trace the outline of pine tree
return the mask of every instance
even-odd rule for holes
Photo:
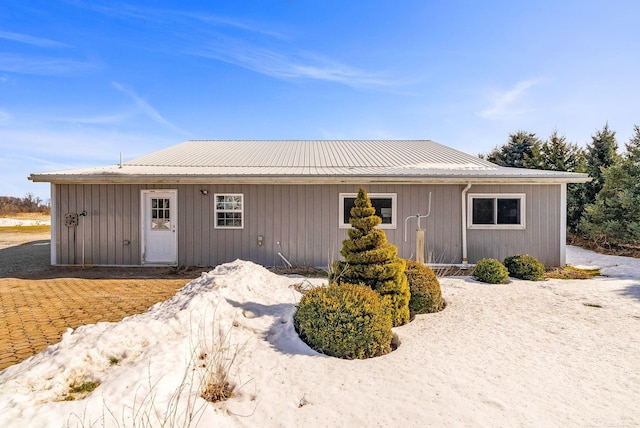
[[[634,129],[635,134],[631,137],[629,143],[625,144],[626,151],[625,158],[628,161],[637,166],[640,165],[640,126],[636,125],[635,124]]]
[[[334,263],[330,281],[368,285],[380,295],[385,306],[391,313],[394,326],[403,325],[409,321],[409,309],[410,291],[405,274],[406,262],[397,256],[398,250],[396,246],[387,242],[385,231],[376,227],[382,222],[380,217],[375,215],[375,211],[364,188],[360,188],[354,206],[350,212],[351,216],[350,220],[351,228],[347,231],[349,239],[344,240],[341,252],[345,259]]]
[[[575,144],[566,142],[566,136],[558,134],[556,129],[542,145],[541,149],[542,169],[558,171],[581,172],[586,172],[585,157],[584,152]],[[569,184],[567,187],[567,228],[574,233],[576,232],[578,223],[583,213],[585,195],[585,185],[581,183],[579,184]]]
[[[595,202],[586,206],[584,215],[580,223],[580,228],[586,236],[601,245],[611,245],[640,244],[640,129],[637,125],[633,128],[635,133],[626,146],[626,152],[621,158],[608,168],[602,170],[602,186],[596,197]]]
[[[568,216],[568,223],[577,220],[576,232],[586,237],[591,236],[593,231],[586,229],[592,220],[582,221],[582,217],[586,215],[586,206],[596,203],[596,197],[602,188],[604,183],[603,171],[615,163],[618,158],[617,150],[618,146],[615,136],[615,131],[611,131],[606,123],[602,130],[597,131],[592,137],[592,143],[587,146],[585,153],[586,171],[591,178],[590,182],[585,183],[577,188],[581,191],[575,194],[573,210]]]
[[[536,137],[535,133],[530,133],[523,131],[519,131],[509,135],[509,139],[507,143],[501,147],[497,147],[484,158],[489,161],[495,163],[501,166],[521,168],[540,169],[540,151],[541,145],[540,140]]]
[[[592,143],[588,146],[585,154],[586,164],[586,171],[592,179],[589,183],[586,183],[586,204],[594,203],[597,193],[601,190],[604,183],[603,174],[604,169],[614,164],[619,157],[617,153],[618,145],[615,136],[615,131],[610,130],[607,122],[601,131],[597,131],[592,137]]]
[[[541,145],[541,163],[542,169],[558,171],[581,172],[585,172],[585,163],[584,154],[580,148],[575,144],[566,142],[566,137],[563,135],[559,135],[557,130],[554,130],[547,140]]]

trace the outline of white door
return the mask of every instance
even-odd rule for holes
[[[142,190],[142,264],[177,264],[177,208],[176,204],[177,196],[177,190]]]

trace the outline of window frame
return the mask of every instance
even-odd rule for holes
[[[397,193],[368,193],[369,199],[376,199],[389,198],[391,201],[391,223],[382,223],[376,227],[383,229],[397,229]],[[358,193],[339,193],[339,229],[347,229],[352,227],[348,222],[344,223],[345,198],[357,198]]]
[[[244,229],[245,222],[244,207],[245,207],[244,200],[244,193],[214,193],[214,229]],[[237,213],[240,212],[240,226],[234,226],[218,225],[218,213]],[[228,197],[226,196],[240,197],[240,210],[230,209],[222,209],[218,208],[218,197]]]
[[[526,229],[526,193],[467,193],[467,229],[490,229],[513,230],[521,230]],[[497,201],[500,199],[520,199],[520,224],[497,224]],[[494,199],[494,224],[473,224],[473,199]]]

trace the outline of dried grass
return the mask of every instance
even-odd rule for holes
[[[232,396],[236,386],[230,379],[230,371],[236,360],[242,347],[237,344],[232,344],[231,338],[233,322],[229,328],[225,330],[223,326],[217,323],[212,323],[211,331],[207,332],[201,327],[199,334],[199,342],[195,348],[196,362],[197,366],[200,370],[200,397],[209,402],[215,403],[226,400]]]
[[[562,268],[557,267],[550,270],[545,273],[545,278],[562,279],[568,280],[575,279],[589,279],[600,275],[599,269],[583,269],[570,266],[566,266]]]

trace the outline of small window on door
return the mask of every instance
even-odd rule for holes
[[[243,194],[215,194],[215,228],[234,229],[242,229],[243,227],[244,208],[243,199]]]
[[[171,230],[170,199],[160,198],[151,198],[151,229],[156,230]]]

